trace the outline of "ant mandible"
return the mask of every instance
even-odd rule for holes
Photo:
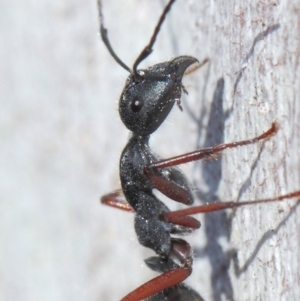
[[[101,37],[108,50],[116,62],[130,73],[119,101],[119,113],[124,125],[133,133],[121,155],[120,162],[120,177],[122,190],[127,202],[119,200],[120,190],[102,197],[102,203],[128,211],[135,212],[135,230],[140,244],[153,250],[158,255],[145,260],[146,265],[151,269],[162,274],[142,285],[120,300],[123,301],[160,301],[178,301],[182,300],[203,301],[202,297],[193,289],[182,282],[192,273],[193,256],[191,247],[185,240],[171,237],[171,235],[185,235],[200,227],[200,222],[190,215],[221,210],[260,203],[275,202],[300,196],[300,190],[274,198],[236,203],[230,202],[214,203],[171,212],[151,191],[157,189],[172,200],[188,205],[192,204],[194,199],[191,186],[184,175],[176,166],[182,164],[214,156],[226,149],[252,144],[271,138],[278,130],[278,125],[274,122],[268,130],[257,137],[242,141],[218,145],[213,147],[202,149],[164,160],[159,159],[151,150],[149,146],[149,139],[151,134],[156,131],[166,118],[175,104],[181,109],[180,103],[181,93],[186,91],[182,83],[182,78],[189,67],[196,64],[203,65],[207,60],[200,64],[196,58],[189,56],[178,56],[169,61],[157,64],[146,69],[141,70],[137,69],[139,64],[149,56],[164,20],[175,0],[170,0],[164,9],[156,26],[149,43],[138,56],[131,69],[116,55],[108,39],[107,30],[104,26],[101,0],[98,1]]]

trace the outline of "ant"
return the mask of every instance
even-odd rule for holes
[[[119,101],[119,113],[123,123],[132,133],[130,138],[121,155],[120,162],[120,176],[122,191],[125,197],[126,201],[120,199],[121,190],[103,196],[101,200],[104,204],[135,213],[135,230],[140,244],[153,250],[157,255],[145,260],[146,265],[154,271],[161,273],[161,275],[145,283],[120,300],[123,301],[178,301],[182,300],[201,301],[205,300],[193,289],[182,282],[192,274],[193,254],[191,246],[183,239],[175,238],[171,235],[186,235],[199,228],[201,223],[191,215],[222,210],[261,203],[276,202],[291,198],[300,197],[300,190],[288,194],[268,199],[239,202],[221,202],[208,204],[171,212],[164,203],[155,196],[152,191],[156,189],[174,201],[190,206],[194,200],[191,186],[185,176],[177,167],[178,165],[206,158],[215,157],[225,149],[248,145],[269,139],[277,133],[278,125],[274,122],[269,129],[257,137],[237,142],[222,144],[188,153],[167,159],[161,160],[151,151],[149,144],[150,137],[164,121],[172,109],[175,103],[181,109],[180,101],[182,92],[188,93],[182,83],[182,79],[189,68],[202,65],[209,60],[205,59],[201,64],[196,58],[189,56],[178,56],[169,61],[156,64],[146,69],[138,69],[139,64],[150,55],[161,27],[175,0],[169,0],[163,11],[155,28],[149,43],[138,56],[131,69],[117,56],[110,43],[104,23],[102,11],[102,2],[98,0],[98,5],[101,37],[107,49],[117,63],[130,73]]]

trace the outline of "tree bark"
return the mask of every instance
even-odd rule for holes
[[[203,146],[246,139],[259,135],[275,121],[279,124],[280,130],[276,135],[264,143],[229,150],[216,162],[202,163],[198,185],[203,191],[203,181],[206,190],[203,196],[208,199],[212,196],[222,200],[234,199],[238,201],[276,196],[299,189],[299,162],[297,154],[299,139],[299,97],[300,87],[299,50],[300,24],[299,14],[300,2],[270,2],[254,1],[241,3],[225,1],[206,5],[195,3],[191,10],[197,14],[200,26],[193,32],[195,43],[199,48],[198,57],[209,56],[211,63],[203,95],[204,105],[199,111],[206,113],[206,122],[199,138]],[[211,267],[209,300],[295,300],[299,298],[299,233],[299,209],[296,205],[296,199],[286,202],[241,208],[230,214],[213,215],[205,217],[207,241],[204,247]],[[194,179],[200,171],[194,168]]]

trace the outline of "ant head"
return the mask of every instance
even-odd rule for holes
[[[166,16],[175,0],[170,0],[163,11],[155,28],[149,43],[142,51],[135,61],[132,70],[119,58],[113,49],[108,38],[107,30],[104,25],[101,0],[98,0],[98,4],[100,24],[100,31],[103,42],[112,56],[118,64],[131,74],[128,78],[119,103],[119,112],[122,120],[126,127],[137,135],[149,135],[155,131],[165,119],[174,105],[175,101],[179,102],[181,95],[181,91],[183,87],[181,82],[184,74],[187,68],[194,63],[199,62],[195,58],[188,56],[180,56],[170,61],[158,64],[144,70],[137,70],[138,65],[150,55],[157,36],[161,26],[164,21]]]
[[[167,62],[157,64],[144,70],[138,70],[138,76],[131,74],[128,78],[120,99],[119,106],[119,110],[120,116],[125,126],[131,131],[138,135],[144,136],[153,133],[158,128],[168,115],[175,102],[180,100],[182,88],[182,78],[187,68],[194,63],[199,62],[195,58],[188,56],[179,56]]]

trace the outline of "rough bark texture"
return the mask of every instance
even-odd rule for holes
[[[133,215],[98,205],[99,196],[118,187],[118,159],[129,135],[118,117],[117,104],[127,73],[114,62],[97,37],[98,25],[96,1],[14,1],[0,3],[1,49],[0,87],[1,91],[1,149],[0,189],[1,197],[0,242],[1,246],[0,269],[0,300],[45,301],[117,300],[154,275],[143,263],[143,259],[153,254],[139,245],[133,232]],[[226,151],[218,160],[192,164],[184,168],[195,186],[196,204],[219,200],[243,200],[277,196],[300,188],[300,133],[300,1],[188,1],[178,0],[158,37],[154,52],[140,67],[147,66],[181,54],[193,55],[199,59],[210,58],[210,63],[187,77],[184,83],[190,94],[183,99],[184,113],[175,108],[168,120],[151,140],[154,149],[164,158],[202,147],[251,138],[267,130],[273,121],[279,122],[280,130],[276,136],[263,143]],[[280,300],[300,300],[300,209],[295,199],[286,202],[241,208],[236,211],[198,216],[203,225],[189,240],[195,249],[194,271],[188,282],[208,301],[231,300],[239,301]],[[112,44],[121,58],[130,66],[149,39],[165,1],[103,1],[105,18]]]

